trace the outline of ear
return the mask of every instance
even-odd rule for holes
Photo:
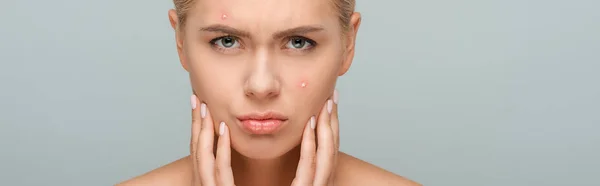
[[[187,64],[185,60],[185,56],[183,52],[183,32],[181,29],[180,22],[179,24],[179,19],[175,10],[171,9],[168,13],[169,20],[171,25],[175,32],[175,37],[177,50],[181,65],[182,65],[185,70],[189,72]]]
[[[344,75],[349,69],[352,63],[354,57],[355,51],[355,45],[357,33],[361,23],[361,14],[357,12],[354,12],[351,17],[350,24],[350,29],[347,34],[346,38],[345,47],[346,47],[345,54],[345,58],[342,64],[342,68],[340,70],[338,74],[340,76]]]

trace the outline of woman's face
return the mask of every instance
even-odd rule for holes
[[[213,118],[216,130],[221,121],[225,122],[230,130],[232,147],[244,156],[260,159],[273,158],[280,156],[300,144],[303,129],[312,115],[317,116],[327,99],[331,97],[335,87],[337,78],[348,70],[353,54],[355,32],[354,28],[343,37],[337,11],[330,0],[198,0],[188,12],[185,24],[177,34],[178,51],[182,65],[189,73],[193,90],[200,100],[206,103]],[[171,11],[169,15],[174,26],[178,25],[175,13]]]

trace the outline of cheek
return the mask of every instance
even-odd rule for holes
[[[335,84],[335,76],[326,75],[322,76],[315,75],[311,76],[300,77],[294,81],[294,88],[297,93],[293,93],[296,106],[308,114],[302,118],[318,114],[327,99],[332,95]]]
[[[308,92],[312,93],[315,91],[323,90],[329,86],[334,86],[334,84],[331,80],[336,78],[337,76],[335,72],[338,70],[337,66],[327,65],[321,65],[321,66],[313,68],[310,70],[305,71],[299,74],[293,79],[292,84],[295,89],[301,91],[308,93]]]
[[[193,90],[201,100],[213,106],[217,106],[220,108],[231,99],[232,94],[239,91],[236,88],[240,87],[238,79],[240,78],[237,74],[237,69],[214,61],[217,61],[207,55],[205,59],[191,58],[191,62],[190,81]],[[224,73],[226,72],[232,72],[230,73]]]
[[[290,74],[294,74],[291,83],[293,90],[298,91],[295,93],[302,97],[300,101],[306,103],[315,104],[323,100],[323,102],[332,94],[335,87],[337,76],[337,72],[341,64],[337,62],[339,59],[333,57],[332,54],[326,53],[329,55],[324,55],[319,59],[315,59],[310,63],[302,68],[296,68],[294,73],[287,73]]]
[[[305,79],[301,79],[298,84],[300,88],[304,89],[305,88],[308,86],[308,81]]]

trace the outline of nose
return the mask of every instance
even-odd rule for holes
[[[280,87],[280,78],[275,68],[275,65],[270,58],[267,52],[259,52],[250,63],[251,63],[249,73],[245,82],[244,89],[245,95],[250,98],[260,100],[272,99],[280,94],[281,85]]]

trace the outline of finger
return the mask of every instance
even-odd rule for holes
[[[202,122],[198,145],[198,148],[196,152],[196,156],[199,168],[199,172],[202,185],[215,185],[214,162],[215,161],[213,149],[214,135],[214,127],[212,117],[210,111],[205,103],[202,103],[201,106],[202,113],[201,114],[202,118]]]
[[[331,116],[331,126],[334,143],[334,156],[333,161],[332,174],[330,177],[329,185],[334,185],[334,180],[336,180],[335,176],[336,174],[334,173],[337,167],[339,149],[340,147],[339,127],[338,108],[339,95],[337,90],[334,90],[334,92],[332,98],[333,102],[333,106]]]
[[[220,122],[219,135],[217,147],[216,162],[216,171],[218,179],[219,185],[228,186],[234,186],[234,180],[231,165],[231,158],[230,137],[229,130],[227,126],[224,122]]]
[[[315,177],[313,185],[318,186],[324,186],[328,183],[333,166],[332,167],[335,150],[334,152],[334,144],[332,132],[330,122],[330,114],[332,110],[333,102],[332,100],[328,100],[321,112],[318,119],[317,126],[317,143],[318,143],[316,155],[316,170]]]
[[[314,177],[315,161],[315,156],[316,146],[314,128],[316,124],[315,118],[314,116],[309,119],[305,127],[302,138],[301,147],[300,159],[298,165],[296,173],[292,186],[303,186],[312,184],[312,181]]]
[[[339,127],[338,108],[339,95],[337,90],[335,90],[333,94],[333,106],[331,116],[331,127],[333,134],[334,138],[334,142],[336,151],[336,155],[339,149],[340,145],[339,140],[340,140],[339,133]]]
[[[197,154],[198,140],[200,134],[201,126],[201,112],[198,106],[199,101],[197,97],[193,94],[190,99],[191,103],[192,111],[192,127],[191,131],[190,148],[190,155],[192,162],[193,166],[194,180],[195,182],[199,182],[199,180],[197,180],[197,175],[199,175],[198,170]]]
[[[191,96],[191,97],[192,117],[192,126],[190,144],[190,154],[193,155],[195,154],[197,147],[198,137],[200,132],[201,126],[201,118],[200,109],[198,109],[198,102],[199,104],[198,98],[194,95]]]

